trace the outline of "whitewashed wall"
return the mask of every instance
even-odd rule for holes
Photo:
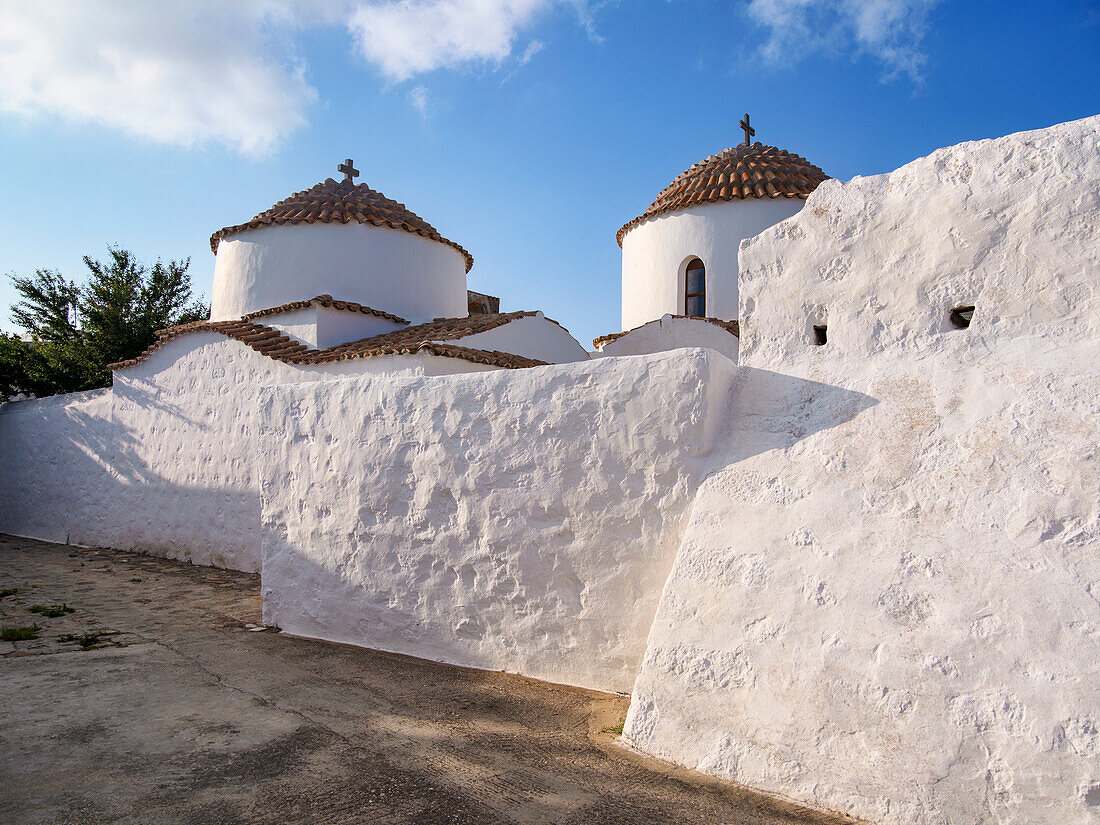
[[[565,329],[552,321],[544,318],[541,312],[533,316],[527,316],[483,332],[468,336],[458,341],[447,342],[466,347],[517,354],[549,363],[564,363],[589,359],[589,354],[579,342]]]
[[[726,467],[703,484],[653,628],[625,732],[642,749],[708,773],[885,824],[1096,823],[1100,805],[1100,316],[1100,117],[1048,129],[943,149],[885,176],[822,184],[799,215],[742,245],[741,369],[731,405]],[[952,306],[976,304],[972,327],[956,331],[947,320]],[[828,345],[814,346],[809,325],[828,320]]]
[[[657,217],[635,226],[622,239],[622,330],[628,330],[668,314],[685,314],[684,282],[686,266],[694,256],[702,260],[706,269],[706,315],[733,321],[738,318],[738,246],[742,239],[750,237],[798,212],[805,202],[800,199],[749,199],[708,204]]]
[[[255,321],[278,330],[293,339],[313,348],[322,349],[402,329],[407,326],[379,316],[325,307],[315,304],[306,308],[260,317]]]
[[[263,384],[384,373],[412,375],[488,370],[492,368],[455,359],[423,355],[362,359],[309,368],[284,364],[262,356],[245,345],[213,333],[195,333],[172,340],[142,363],[116,373],[112,389],[10,403],[0,407],[0,531],[44,540],[138,551],[233,569],[260,570],[260,488],[256,465],[255,444],[258,388]]]
[[[721,353],[736,363],[738,359],[738,338],[727,330],[709,321],[667,315],[631,331],[603,345],[599,351],[606,356],[640,355],[688,347],[708,348]]]
[[[707,455],[720,424],[735,366],[720,355],[700,349],[648,356],[617,358],[471,376],[383,381],[372,379],[274,387],[262,392],[263,586],[265,620],[293,633],[601,689],[627,690],[635,678],[648,631]]]
[[[339,300],[357,302],[420,323],[438,317],[458,317],[467,315],[465,258],[454,247],[401,230],[358,224],[301,224],[260,227],[235,234],[220,240],[215,263],[211,320],[237,319],[242,315],[327,293]]]

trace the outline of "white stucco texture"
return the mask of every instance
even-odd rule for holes
[[[315,349],[322,349],[402,329],[408,326],[380,316],[322,306],[315,304],[308,307],[260,317],[258,322],[282,332],[291,338]]]
[[[262,391],[263,587],[265,621],[292,633],[605,690],[629,690],[637,672],[648,631],[707,456],[723,416],[735,367],[726,357],[704,350],[680,350],[651,356],[612,358],[520,370],[426,379],[361,380],[277,386]]]
[[[260,487],[256,461],[257,394],[262,384],[309,381],[374,374],[421,375],[494,369],[454,358],[419,355],[359,359],[309,367],[288,365],[261,355],[245,345],[215,333],[196,333],[172,339],[143,362],[115,373],[113,388],[6,404],[0,407],[0,531],[44,540],[138,551],[215,566],[258,572],[260,564]]]
[[[486,331],[446,342],[465,347],[516,354],[550,363],[564,363],[588,360],[590,355],[584,348],[565,328],[539,314],[523,317]]]
[[[389,312],[417,323],[440,317],[458,317],[467,315],[465,259],[454,247],[401,230],[358,224],[287,224],[246,230],[222,239],[218,244],[214,275],[211,320],[231,320],[248,313],[324,294]]]
[[[589,353],[567,330],[539,313],[519,318],[486,331],[460,338],[440,339],[441,343],[482,350],[520,355],[549,363],[562,363],[589,359]],[[407,326],[377,316],[313,305],[309,307],[261,317],[257,321],[282,332],[295,340],[315,348],[325,348],[403,329]],[[460,369],[446,371],[466,371]]]
[[[667,315],[685,314],[685,270],[689,261],[696,256],[704,263],[706,274],[706,316],[730,320],[738,319],[738,249],[740,242],[797,213],[804,205],[804,200],[781,198],[736,200],[697,206],[651,219],[634,227],[624,235],[622,243],[622,330],[628,330]]]
[[[626,723],[626,737],[643,750],[714,775],[877,822],[936,825],[1096,823],[1100,809],[1100,148],[1100,117],[1043,130],[945,148],[885,176],[822,183],[800,214],[741,245],[741,363],[724,444],[726,466],[703,483],[657,615]],[[969,329],[955,329],[948,313],[960,304],[977,306]],[[814,345],[810,326],[827,323],[827,345]]]
[[[603,345],[599,351],[605,356],[639,355],[692,347],[711,349],[724,355],[736,363],[738,359],[738,338],[726,329],[706,320],[665,315],[661,318],[643,325]]]

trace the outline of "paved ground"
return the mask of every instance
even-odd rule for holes
[[[0,643],[0,823],[20,823],[341,823],[759,823],[841,822],[643,758],[622,748],[607,729],[624,716],[627,699],[500,674],[476,671],[254,629],[260,617],[259,577],[114,551],[80,549],[0,536],[0,593],[0,626],[39,626],[37,639]],[[54,616],[29,611],[37,605],[72,609]]]

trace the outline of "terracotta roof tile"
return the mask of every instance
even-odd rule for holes
[[[731,321],[716,318],[679,315],[672,315],[673,318],[685,318],[708,322],[721,327],[739,338],[739,322],[735,320]],[[599,349],[604,345],[653,323],[658,323],[660,318],[629,330],[609,334],[593,339],[593,346]]]
[[[546,365],[545,362],[510,353],[465,347],[445,342],[492,329],[522,317],[533,316],[534,312],[515,312],[505,314],[472,316],[467,318],[445,318],[320,350],[313,349],[292,339],[273,328],[244,319],[237,321],[200,321],[158,331],[156,341],[138,357],[109,365],[110,370],[124,369],[140,363],[169,341],[186,334],[206,332],[215,332],[243,343],[265,356],[290,364],[313,365],[377,356],[425,353],[506,368],[521,368]]]
[[[409,324],[408,320],[387,312],[374,309],[358,303],[333,299],[331,295],[323,294],[313,298],[289,303],[245,314],[241,320],[248,320],[307,308],[314,304],[324,307],[333,309],[372,315],[401,324]]]
[[[356,184],[346,180],[338,182],[329,178],[310,189],[296,193],[262,212],[246,223],[223,228],[214,233],[210,240],[211,249],[216,253],[219,241],[223,238],[246,230],[272,225],[311,223],[355,223],[384,226],[409,232],[451,246],[464,256],[468,273],[473,264],[473,258],[462,246],[441,236],[437,230],[402,204],[388,198],[364,184]]]
[[[695,164],[675,178],[657,197],[644,213],[619,229],[616,237],[620,248],[625,234],[640,223],[660,215],[698,205],[736,199],[761,198],[807,198],[820,183],[829,178],[821,169],[800,156],[768,145],[755,143],[750,146],[742,144],[711,156]]]
[[[457,340],[475,334],[487,331],[524,317],[533,316],[537,313],[520,311],[511,313],[481,314],[458,318],[438,318],[430,322],[391,331],[358,341],[337,345],[325,351],[334,355],[357,350],[363,347],[372,348],[376,347],[403,346],[415,343]]]

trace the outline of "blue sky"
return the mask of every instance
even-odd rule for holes
[[[1040,127],[1100,113],[1100,3],[1088,0],[834,0],[684,0],[606,3],[566,0],[257,0],[166,2],[0,2],[0,273],[25,274],[44,267],[83,279],[82,255],[103,256],[109,243],[124,245],[146,259],[191,257],[195,288],[209,297],[214,262],[208,236],[336,173],[336,164],[350,155],[368,184],[405,204],[475,255],[469,287],[501,296],[504,309],[542,309],[584,341],[619,328],[620,259],[614,233],[689,164],[742,140],[737,121],[748,110],[759,140],[799,153],[838,178],[887,172],[940,146]],[[0,279],[0,328],[10,330],[7,308],[16,299],[6,276]]]

